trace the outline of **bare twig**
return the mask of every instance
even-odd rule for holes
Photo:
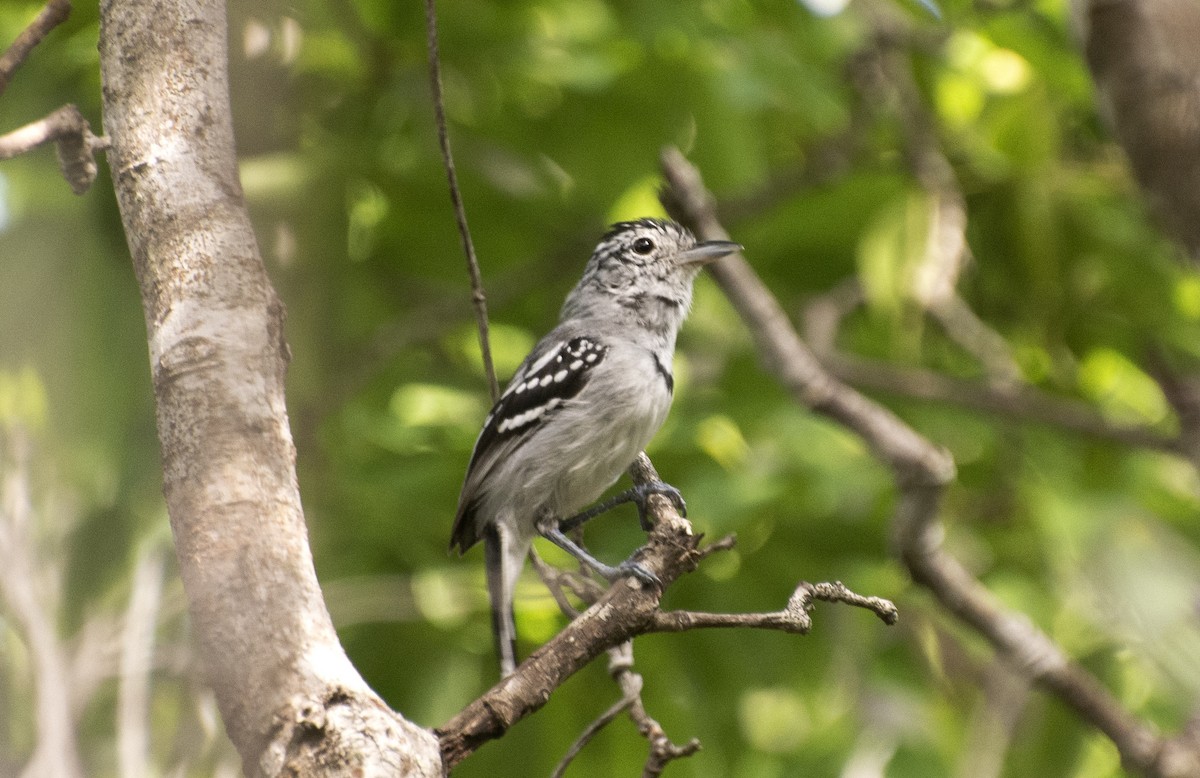
[[[552,774],[552,778],[561,778],[569,764],[602,729],[610,724],[624,711],[628,711],[639,732],[649,743],[650,747],[643,770],[643,778],[652,778],[660,775],[669,762],[692,755],[700,749],[700,742],[694,738],[682,746],[674,744],[666,735],[660,723],[649,715],[644,706],[641,696],[644,680],[641,675],[633,671],[634,659],[632,641],[608,648],[609,660],[609,673],[622,690],[622,697],[590,724],[573,744]]]
[[[1004,609],[995,597],[940,546],[943,529],[936,519],[944,486],[951,481],[955,472],[951,458],[891,413],[829,375],[799,338],[774,298],[740,256],[729,256],[712,265],[713,274],[747,324],[767,365],[801,403],[838,421],[861,436],[871,451],[893,469],[899,495],[893,522],[893,543],[915,581],[927,587],[947,610],[982,634],[1010,663],[1032,681],[1059,698],[1113,741],[1127,766],[1148,776],[1185,776],[1200,773],[1200,762],[1189,738],[1165,739],[1128,711],[1090,674],[1068,660],[1059,647],[1024,616]],[[728,237],[716,217],[712,199],[696,171],[677,150],[667,149],[661,158],[668,187],[662,197],[669,212],[705,240]]]
[[[33,21],[13,42],[0,58],[0,95],[5,91],[15,70],[20,67],[36,45],[55,27],[67,19],[71,11],[71,6],[68,0],[49,0]]]
[[[730,550],[736,547],[737,541],[736,534],[730,533],[717,541],[706,545],[697,550],[701,559],[705,558],[715,553]]]
[[[672,760],[690,755],[700,748],[699,740],[693,739],[682,747],[672,743],[659,723],[648,714],[641,698],[643,678],[633,671],[633,645],[631,640],[606,649],[609,656],[609,672],[622,691],[622,697],[599,716],[584,730],[564,755],[552,775],[559,777],[590,741],[624,711],[628,711],[639,732],[651,744],[643,776],[656,776]],[[552,594],[564,615],[573,620],[580,612],[567,600],[563,591],[564,584],[589,605],[594,604],[604,592],[592,578],[570,572],[562,571],[544,562],[532,549],[530,558],[537,573]],[[647,478],[654,470],[644,452],[635,463],[632,475],[637,478]],[[717,544],[696,550],[697,561],[716,551],[732,547],[732,535]]]
[[[808,301],[802,312],[804,335],[810,348],[824,361],[827,355],[834,352],[837,342],[837,337],[845,317],[861,306],[864,298],[861,286],[856,278],[852,277],[844,280],[832,288]]]
[[[992,383],[1000,385],[1015,383],[1021,379],[1021,371],[1006,341],[997,331],[981,319],[959,294],[953,293],[942,298],[929,308],[930,315],[939,322],[948,337],[977,359]]]
[[[484,368],[488,379],[491,396],[493,403],[499,398],[499,388],[489,342],[487,303],[479,266],[468,225],[449,140],[442,88],[441,71],[438,43],[435,0],[425,0],[426,26],[431,90],[440,147],[448,180],[451,200],[467,263],[477,320],[478,334]]]
[[[937,489],[954,478],[954,464],[949,455],[906,426],[898,417],[829,375],[806,344],[801,340],[781,306],[743,258],[735,254],[723,258],[710,266],[712,274],[748,326],[761,358],[799,402],[857,432],[879,458],[903,474],[904,479]],[[662,194],[666,210],[705,239],[728,239],[728,234],[717,220],[711,196],[704,187],[698,171],[674,148],[663,151],[662,162],[667,187]]]
[[[639,734],[648,741],[650,747],[643,770],[643,778],[653,778],[660,775],[670,761],[690,756],[700,749],[700,741],[694,738],[681,746],[675,744],[669,739],[660,723],[647,713],[641,695],[644,681],[642,676],[633,670],[634,660],[632,642],[627,642],[609,649],[610,659],[609,673],[623,690],[624,699],[630,700],[629,709],[630,717],[637,727]]]
[[[551,778],[562,778],[570,764],[594,737],[617,718],[621,713],[629,709],[640,696],[640,685],[633,694],[627,693],[599,716],[577,737],[551,774]],[[617,676],[614,666],[622,663],[619,657],[623,649],[627,649],[629,654],[629,664],[632,665],[632,644],[628,641],[620,645],[609,649],[610,659],[610,675]]]
[[[802,581],[796,588],[784,609],[765,613],[715,613],[684,611],[657,612],[653,625],[654,631],[676,632],[705,628],[740,628],[773,629],[796,634],[807,634],[811,628],[810,611],[815,600],[838,602],[870,610],[888,625],[894,625],[898,619],[898,611],[893,603],[883,598],[862,596],[851,591],[840,582],[826,582],[814,584]]]
[[[646,587],[635,579],[621,580],[606,591],[603,596],[521,664],[514,673],[504,679],[437,730],[444,763],[449,770],[489,739],[500,737],[510,726],[544,705],[552,691],[599,654],[643,634],[656,631],[679,631],[689,627],[681,622],[663,621],[658,608],[663,592],[681,575],[694,570],[704,554],[689,522],[681,516],[668,498],[656,494],[647,499],[647,510],[653,526],[647,545],[635,552],[635,560],[658,577],[664,588]],[[882,616],[895,610],[886,601],[860,597],[835,584],[803,585],[788,607],[790,621],[807,620],[806,606],[814,599],[841,601],[869,608]],[[695,752],[697,743],[674,746],[637,701],[630,707],[631,715],[652,746],[644,775],[657,775],[669,760]],[[628,471],[636,484],[659,479],[647,456],[641,454]],[[747,623],[715,624],[725,616],[701,613],[694,626],[764,626],[755,623],[752,616]]]
[[[568,588],[577,596],[589,605],[595,602],[603,592],[597,583],[589,578],[564,571],[545,562],[535,549],[531,548],[529,558],[532,567],[551,594],[562,613],[569,619],[574,619],[580,612],[567,598],[564,588]]]
[[[82,194],[89,189],[98,171],[93,154],[109,147],[107,138],[93,135],[89,124],[73,103],[60,108],[43,118],[0,136],[0,160],[11,158],[49,142],[56,143],[61,172],[76,194]]]
[[[663,593],[658,587],[646,587],[635,579],[625,579],[610,587],[599,600],[567,625],[561,632],[527,658],[514,672],[470,704],[437,731],[445,767],[451,769],[487,740],[499,737],[516,722],[537,710],[548,700],[550,692],[604,651],[647,631]],[[647,509],[654,525],[647,544],[634,555],[638,562],[657,576],[665,589],[681,575],[694,569],[698,559],[696,538],[689,524],[666,498],[654,494],[647,502]],[[642,482],[653,469],[648,459],[630,469],[637,482]]]

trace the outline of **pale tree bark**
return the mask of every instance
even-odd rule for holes
[[[228,92],[225,6],[220,0],[110,0],[101,4],[100,48],[106,130],[112,142],[109,159],[126,234],[142,294],[164,470],[164,489],[196,642],[229,733],[249,775],[442,775],[437,739],[389,710],[358,675],[338,642],[315,576],[294,470],[295,453],[283,401],[288,351],[283,335],[284,310],[267,278],[244,204],[236,166]]]

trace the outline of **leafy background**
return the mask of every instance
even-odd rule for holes
[[[1146,366],[1149,353],[1183,366],[1196,359],[1200,281],[1158,231],[1102,121],[1061,0],[947,0],[936,17],[918,3],[856,0],[849,8],[790,0],[543,0],[536,2],[461,0],[440,7],[447,110],[469,216],[488,288],[498,369],[505,378],[546,329],[607,222],[657,212],[657,152],[674,143],[702,169],[747,257],[797,319],[810,299],[857,277],[869,302],[846,318],[838,345],[863,356],[980,379],[983,368],[915,307],[911,287],[932,202],[907,153],[912,124],[894,101],[869,106],[853,65],[891,28],[909,36],[886,62],[913,85],[922,123],[952,168],[968,207],[971,262],[958,291],[1005,341],[1025,383],[1088,402],[1110,419],[1172,432],[1177,422]],[[495,679],[479,552],[458,559],[445,551],[459,484],[487,402],[463,266],[434,137],[420,3],[355,0],[233,3],[230,8],[233,102],[243,181],[270,273],[288,309],[289,406],[315,560],[342,638],[355,664],[390,704],[422,725],[438,726]],[[679,346],[676,407],[649,451],[661,472],[686,494],[697,529],[713,537],[736,531],[740,543],[670,591],[666,605],[712,610],[777,609],[798,580],[834,580],[897,601],[902,623],[889,629],[861,611],[820,606],[811,636],[711,632],[642,638],[635,645],[648,708],[676,741],[700,737],[704,751],[668,769],[675,776],[978,776],[993,755],[1002,775],[1120,776],[1116,749],[1052,699],[1023,689],[977,638],[949,619],[888,555],[892,481],[852,435],[796,406],[759,367],[742,324],[706,277]],[[944,505],[949,547],[1010,606],[1028,615],[1135,711],[1169,732],[1183,725],[1200,685],[1196,616],[1200,483],[1192,466],[1167,455],[949,407],[886,396],[882,400],[955,456],[961,472]],[[91,193],[76,199],[57,175],[50,150],[0,166],[0,426],[32,430],[39,552],[62,578],[59,629],[69,646],[86,646],[86,624],[124,608],[136,559],[168,545],[140,304],[106,170]],[[196,776],[228,771],[238,764],[189,659],[182,593],[168,562],[151,707],[152,764]],[[100,124],[96,9],[83,3],[22,68],[0,103],[4,131],[73,101]],[[581,730],[617,697],[601,662],[569,681],[542,711],[464,763],[455,775],[546,775]],[[17,629],[0,621],[0,767],[21,765],[33,744],[31,659]],[[104,674],[80,704],[80,745],[90,774],[113,774],[116,679]],[[587,748],[569,775],[637,774],[645,745],[623,720]],[[521,589],[517,618],[525,653],[562,627],[555,605],[531,575]],[[640,540],[632,512],[598,521],[588,541],[600,557],[619,560]],[[11,0],[0,6],[0,38],[9,42],[41,6]]]

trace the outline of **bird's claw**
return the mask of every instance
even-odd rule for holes
[[[645,585],[654,587],[661,590],[663,584],[657,575],[639,563],[631,560],[626,560],[619,565],[615,570],[617,578],[628,577],[636,579]]]
[[[661,481],[653,481],[638,484],[634,487],[632,499],[638,507],[640,524],[647,533],[652,527],[647,518],[646,502],[650,495],[657,494],[667,497],[673,504],[682,517],[687,518],[686,503],[681,493],[676,487]]]

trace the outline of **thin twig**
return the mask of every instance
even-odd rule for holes
[[[551,778],[562,778],[566,770],[575,758],[590,741],[601,731],[634,703],[634,699],[626,697],[619,700],[592,722],[584,730],[571,745],[551,774]]]
[[[623,711],[628,711],[639,732],[650,744],[643,776],[658,776],[666,764],[675,759],[690,755],[700,748],[700,742],[694,738],[682,747],[672,743],[659,723],[647,713],[641,697],[643,678],[633,671],[633,646],[631,640],[606,649],[609,656],[609,673],[622,691],[622,697],[599,716],[583,731],[564,755],[551,777],[560,778],[571,763],[593,738]],[[530,559],[536,572],[552,594],[562,613],[570,620],[577,618],[580,612],[566,599],[563,587],[568,587],[589,606],[599,600],[605,591],[593,580],[583,575],[561,570],[544,562],[534,549],[530,551]],[[711,548],[696,552],[698,556],[707,556]],[[642,453],[646,465],[653,470],[648,458]],[[646,470],[638,470],[639,477],[646,474]]]
[[[89,189],[98,171],[93,154],[108,147],[108,138],[93,135],[89,124],[74,104],[67,104],[43,118],[0,136],[0,160],[8,159],[50,142],[56,143],[61,172],[76,194],[82,194]]]
[[[840,582],[825,582],[814,584],[802,581],[795,589],[786,606],[782,610],[763,613],[717,613],[686,611],[657,612],[652,629],[659,632],[677,632],[708,628],[739,628],[772,629],[797,634],[807,634],[812,626],[809,614],[814,601],[838,602],[870,610],[888,625],[894,625],[898,619],[898,610],[892,602],[882,598],[859,595],[851,591]]]
[[[729,533],[717,541],[702,547],[697,551],[701,559],[705,558],[715,553],[731,550],[736,547],[737,541],[736,533]]]
[[[439,143],[447,176],[451,200],[466,259],[472,291],[472,300],[475,308],[482,358],[493,403],[499,398],[499,388],[490,347],[487,302],[477,258],[468,225],[450,145],[444,103],[438,42],[435,0],[426,0],[425,6],[431,90]]]
[[[22,31],[0,58],[0,95],[5,91],[15,70],[20,67],[36,45],[55,27],[67,19],[71,11],[71,6],[68,0],[49,0],[42,10],[26,29]]]
[[[643,768],[643,778],[657,778],[669,762],[692,755],[700,749],[700,741],[694,737],[682,746],[674,744],[667,736],[661,724],[647,713],[641,694],[645,683],[643,677],[634,671],[634,658],[632,641],[609,648],[610,663],[609,673],[621,688],[625,699],[630,700],[629,713],[631,719],[637,727],[639,734],[648,741],[650,747]]]

